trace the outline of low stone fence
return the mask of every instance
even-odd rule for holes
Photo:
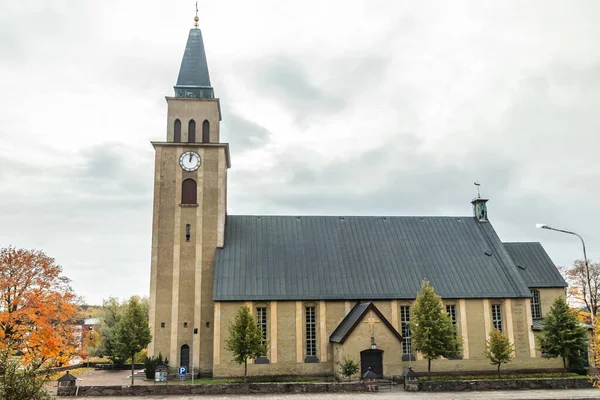
[[[366,384],[359,382],[354,383],[273,383],[217,384],[179,385],[167,385],[161,384],[147,386],[143,385],[135,386],[89,386],[69,387],[57,387],[57,396],[75,396],[77,391],[77,396],[139,396],[162,395],[206,395],[229,394],[235,395],[281,393],[322,393],[327,392],[331,393],[348,392],[366,392],[368,389]]]
[[[429,392],[458,391],[477,391],[500,390],[515,390],[538,389],[567,389],[590,388],[592,387],[590,380],[585,378],[548,378],[544,379],[517,379],[495,380],[480,380],[458,381],[431,381],[423,380],[418,382],[419,390]]]

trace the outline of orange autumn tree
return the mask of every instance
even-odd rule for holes
[[[55,260],[41,251],[8,247],[0,249],[0,350],[8,350],[10,354],[21,357],[21,362],[36,369],[44,365],[59,365],[67,362],[76,351],[77,346],[73,323],[78,310],[76,303],[77,299],[69,284],[70,280],[62,275],[62,267],[56,264]]]

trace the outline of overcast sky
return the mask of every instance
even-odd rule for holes
[[[502,241],[540,241],[557,265],[569,265],[583,254],[577,237],[534,228],[538,221],[583,235],[591,260],[600,261],[600,161],[600,46],[600,2],[594,1],[482,1],[282,0],[200,0],[199,13],[213,86],[223,108],[222,140],[231,144],[232,166],[229,177],[229,214],[434,215],[469,216],[477,179],[488,202],[488,214]],[[194,1],[82,1],[0,1],[0,245],[42,249],[61,264],[77,292],[93,305],[110,296],[149,295],[153,166],[152,140],[166,139],[166,96],[172,96],[189,29],[193,25]]]

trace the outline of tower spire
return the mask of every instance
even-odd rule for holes
[[[176,97],[214,99],[214,91],[211,85],[204,45],[202,36],[202,32],[199,28],[198,6],[196,1],[196,15],[194,18],[194,28],[190,29],[189,34],[181,64],[177,82],[174,88]]]

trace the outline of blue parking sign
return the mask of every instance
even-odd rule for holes
[[[178,372],[181,380],[183,381],[185,378],[186,373],[187,371],[187,367],[183,366],[181,367],[179,367]]]

